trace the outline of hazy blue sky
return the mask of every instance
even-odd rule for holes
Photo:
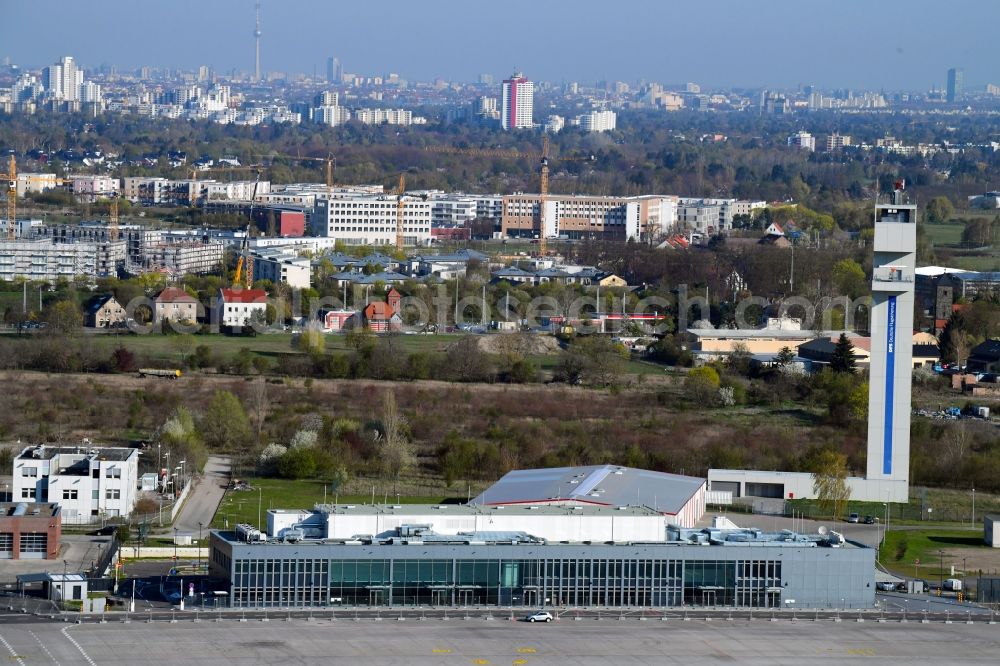
[[[994,0],[564,0],[263,0],[262,69],[324,73],[327,56],[338,55],[348,72],[376,74],[393,71],[409,79],[446,78],[471,81],[482,72],[505,76],[516,66],[536,80],[593,82],[600,79],[696,82],[706,86],[791,86],[807,82],[822,87],[859,87],[921,90],[944,85],[948,67],[964,67],[967,88],[1000,82],[1000,41],[994,35],[1000,20],[1000,2]],[[253,66],[253,0],[0,0],[0,56],[29,67],[40,67],[68,54],[89,67],[105,62],[129,68],[141,65],[193,68],[206,63],[222,73],[234,68],[250,71]]]

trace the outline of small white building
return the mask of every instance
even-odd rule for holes
[[[296,251],[285,248],[259,248],[252,251],[254,259],[254,279],[269,280],[274,283],[285,283],[294,289],[305,289],[311,286],[311,262],[308,257],[300,256]]]
[[[983,517],[984,529],[984,541],[986,545],[996,548],[1000,548],[1000,519],[1000,515],[994,514],[989,514]]]
[[[95,447],[85,440],[80,446],[54,446],[40,445],[27,447],[14,459],[12,473],[12,497],[15,501],[59,503],[64,524],[88,523],[102,517],[128,516],[136,504],[138,492],[138,450],[124,447]]]
[[[216,322],[223,327],[241,328],[249,325],[255,313],[259,312],[260,317],[266,316],[267,294],[263,289],[251,289],[229,288],[220,290],[219,296],[216,300]]]

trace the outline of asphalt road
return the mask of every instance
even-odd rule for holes
[[[230,458],[221,456],[210,456],[208,460],[202,477],[196,482],[180,511],[174,523],[176,530],[190,532],[197,538],[199,530],[199,523],[206,527],[210,524],[224,495],[224,488],[229,481]]]
[[[0,616],[0,656],[12,664],[84,664],[110,666],[133,664],[152,659],[178,664],[330,664],[494,665],[507,664],[534,666],[557,664],[632,666],[658,664],[767,664],[840,663],[862,659],[911,665],[948,663],[993,664],[996,660],[996,626],[913,622],[773,621],[766,619],[637,621],[612,618],[563,621],[540,625],[477,617],[441,619],[342,618],[285,619],[273,614],[266,623],[257,617],[216,622],[209,616],[196,623],[189,614],[173,623],[167,621],[91,624],[5,622]]]

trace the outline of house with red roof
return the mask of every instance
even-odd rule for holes
[[[181,288],[175,287],[167,287],[154,299],[153,318],[154,324],[167,320],[184,323],[193,323],[197,322],[199,306],[199,301]]]
[[[372,301],[362,310],[361,317],[362,324],[377,333],[393,331],[398,331],[401,327],[401,319],[399,315],[388,302],[378,301]]]
[[[267,293],[263,289],[222,288],[216,301],[216,321],[221,327],[238,328],[248,326],[255,312],[259,312],[262,317],[266,315]]]

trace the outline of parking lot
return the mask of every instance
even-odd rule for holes
[[[59,623],[33,624],[0,622],[0,652],[18,664],[132,664],[147,654],[178,664],[248,664],[271,663],[324,664],[466,664],[594,664],[624,666],[635,664],[768,664],[836,663],[857,659],[878,659],[880,663],[934,664],[947,663],[995,663],[996,627],[985,624],[888,624],[841,622],[700,621],[637,622],[607,618],[539,624],[480,619],[424,620],[322,619],[285,621],[276,617],[267,621],[141,622],[75,625]]]

